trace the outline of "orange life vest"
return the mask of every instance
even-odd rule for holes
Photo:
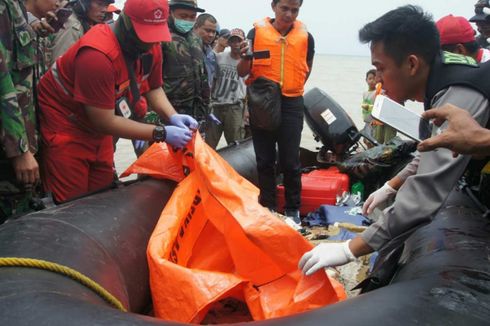
[[[302,96],[304,92],[304,86],[309,69],[307,63],[308,41],[308,33],[304,24],[299,21],[295,22],[293,27],[287,35],[283,36],[274,28],[270,22],[270,18],[266,18],[254,24],[255,28],[254,51],[270,51],[270,58],[260,59],[254,59],[249,79],[247,81],[250,85],[257,77],[265,77],[280,84],[283,96],[293,97]]]

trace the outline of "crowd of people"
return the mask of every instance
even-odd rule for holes
[[[149,142],[166,142],[175,148],[182,148],[190,141],[194,132],[200,132],[209,146],[215,148],[223,135],[229,144],[251,134],[256,157],[261,204],[272,211],[277,211],[276,175],[282,172],[285,189],[285,215],[300,223],[301,187],[300,143],[304,119],[304,86],[312,70],[315,53],[315,38],[298,18],[304,0],[271,0],[272,18],[259,19],[247,34],[239,28],[221,29],[218,19],[199,7],[196,0],[127,0],[122,10],[115,7],[112,0],[0,0],[0,141],[0,220],[32,210],[32,196],[42,184],[42,192],[50,193],[58,204],[111,186],[114,181],[114,152],[118,138],[132,139],[136,154],[141,155]],[[433,120],[444,132],[418,144],[419,151],[411,163],[367,199],[363,209],[367,215],[377,206],[394,198],[394,203],[384,210],[380,219],[352,241],[320,245],[304,255],[299,264],[304,273],[311,274],[325,267],[342,265],[382,247],[392,239],[428,221],[442,207],[462,199],[455,186],[463,174],[478,174],[486,162],[472,157],[489,155],[490,86],[486,81],[490,68],[485,62],[490,59],[490,2],[479,0],[475,6],[475,16],[470,19],[449,15],[436,22],[419,7],[407,5],[393,10],[363,27],[359,33],[360,41],[370,45],[373,68],[365,74],[368,89],[363,96],[362,111],[365,128],[379,143],[387,143],[397,131],[372,119],[371,112],[379,82],[385,95],[402,104],[409,100],[422,101],[426,110],[423,117]],[[268,85],[268,96],[276,96],[275,101],[258,103],[265,110],[257,111],[257,85]],[[477,38],[470,22],[476,23],[480,34]]]
[[[205,11],[198,7],[196,1],[133,0],[127,1],[122,11],[114,6],[113,0],[31,0],[25,1],[7,0],[1,2],[0,23],[2,27],[1,58],[2,147],[1,154],[2,170],[1,219],[31,210],[33,196],[41,183],[43,192],[51,194],[57,204],[110,186],[114,180],[113,152],[120,137],[132,139],[136,154],[140,155],[146,147],[147,142],[164,141],[177,148],[183,147],[191,138],[194,131],[199,129],[204,137],[207,131],[221,137],[210,122],[211,108],[214,101],[218,105],[238,105],[238,119],[222,117],[223,122],[214,123],[217,128],[225,128],[226,141],[233,142],[243,138],[244,80],[233,74],[233,62],[236,58],[236,44],[244,40],[243,31],[236,29],[233,36],[224,29],[219,32],[216,19],[210,14],[196,15]],[[234,43],[233,60],[226,51],[218,55],[211,46],[226,48],[230,39]],[[216,73],[216,80],[222,80],[219,93],[211,97]],[[114,13],[119,15],[115,22]]]

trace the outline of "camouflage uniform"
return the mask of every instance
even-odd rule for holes
[[[35,33],[27,23],[25,9],[22,3],[16,0],[0,0],[0,141],[1,145],[0,152],[0,221],[13,214],[28,210],[30,198],[21,187],[17,186],[15,174],[9,160],[30,150],[33,154],[37,152],[36,120],[33,98],[33,70],[36,62],[35,58],[36,54]]]
[[[49,45],[51,44],[50,37],[52,37],[52,34],[44,37],[36,35],[36,40],[37,48],[36,59],[37,63],[34,69],[34,82],[36,86],[39,81],[41,76],[42,76],[48,71],[50,67],[50,63],[52,62],[50,52]],[[27,11],[28,23],[31,27],[32,24],[41,21],[31,13]],[[36,100],[37,96],[34,92],[34,99]]]
[[[191,31],[186,34],[182,34],[176,31],[173,21],[169,21],[169,27],[172,34],[172,42],[162,43],[163,59],[163,71],[164,89],[167,96],[177,112],[193,116],[197,121],[204,121],[210,112],[210,89],[205,68],[203,48],[201,39]]]
[[[51,54],[49,50],[50,41],[48,37],[40,37],[38,36],[36,40],[37,42],[37,63],[35,69],[35,78],[36,86],[40,79],[50,68],[50,64],[52,61]]]

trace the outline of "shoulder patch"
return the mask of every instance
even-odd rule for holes
[[[443,51],[442,58],[442,62],[445,64],[456,64],[470,66],[474,67],[478,67],[478,64],[476,60],[471,57],[466,56],[449,52],[445,51]]]

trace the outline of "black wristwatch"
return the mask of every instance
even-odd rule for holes
[[[166,137],[166,130],[164,126],[156,126],[153,131],[153,140],[156,142],[161,142],[165,141]]]

